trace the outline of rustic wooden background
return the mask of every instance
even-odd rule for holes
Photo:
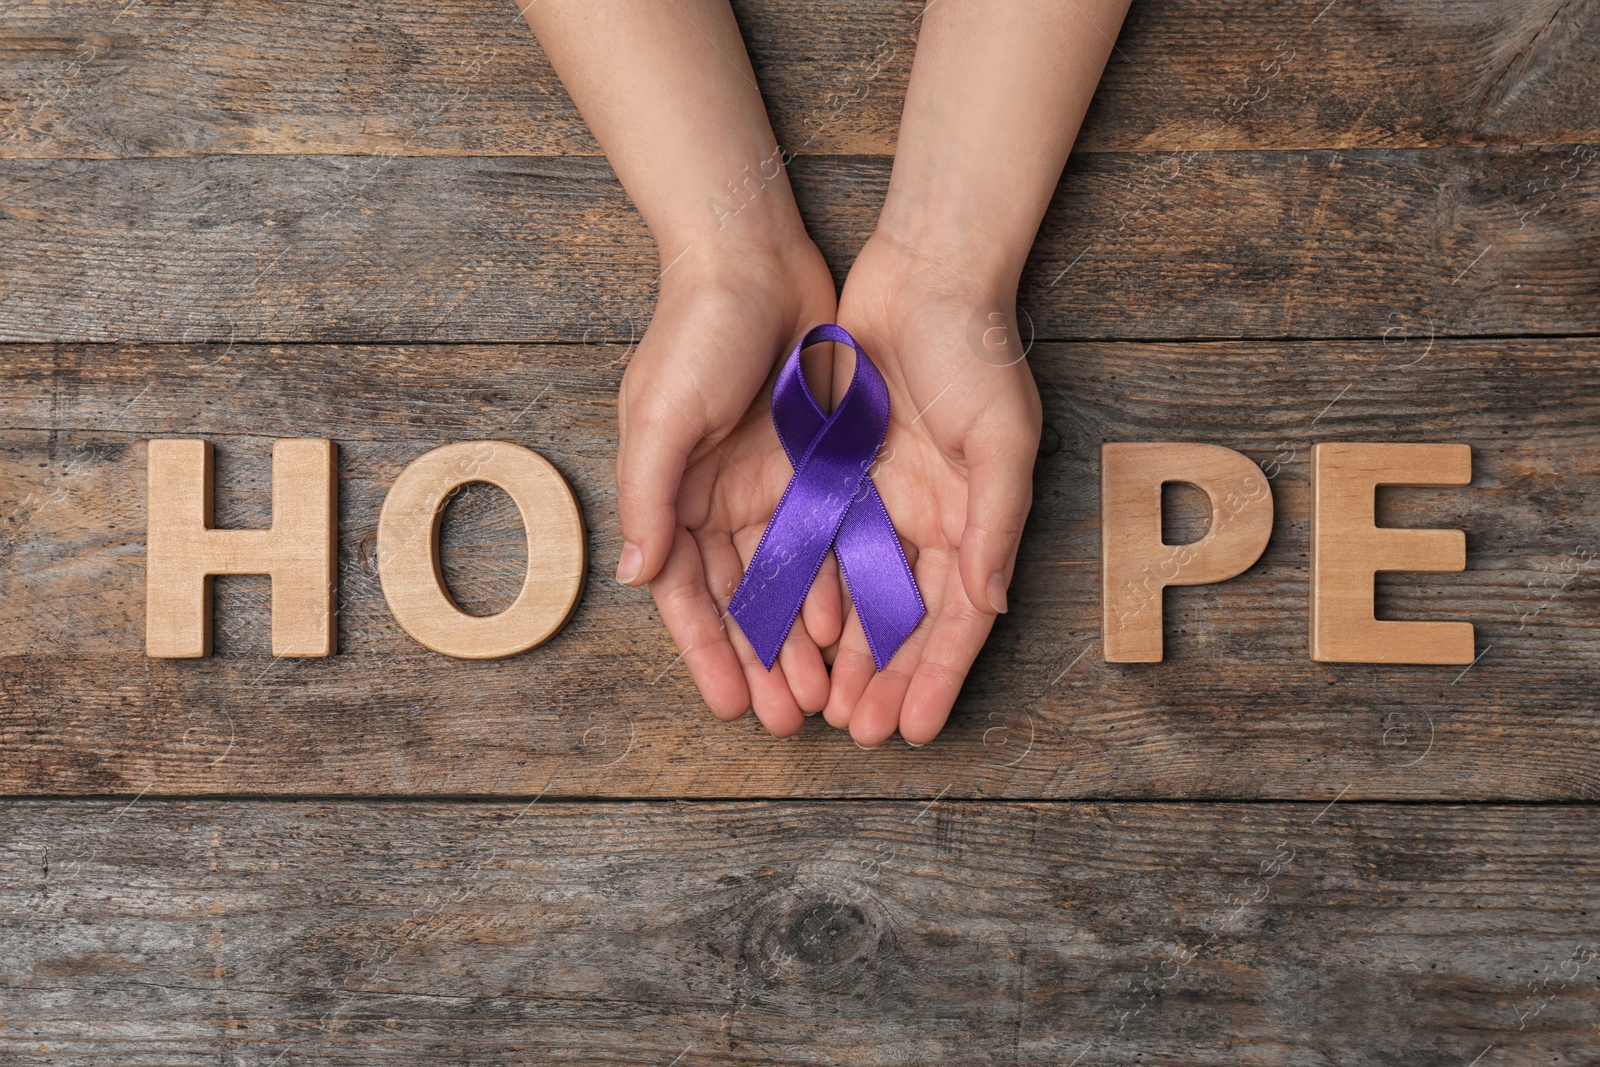
[[[1136,0],[1022,284],[1047,426],[1013,600],[937,744],[862,751],[818,720],[788,742],[704,713],[646,594],[614,585],[613,391],[650,313],[656,267],[648,236],[509,1],[2,0],[0,21],[0,1060],[9,1064],[1347,1064],[1496,1066],[1600,1063],[1600,177],[1600,3],[1595,0]],[[401,633],[384,607],[372,559],[378,504],[399,469],[431,446],[474,437],[514,440],[544,453],[573,482],[590,527],[593,574],[575,619],[548,645],[507,661],[471,664],[430,654]],[[166,434],[216,443],[220,524],[266,525],[271,438],[326,435],[341,446],[341,654],[330,660],[273,660],[263,577],[218,580],[216,655],[200,662],[142,656],[143,442]],[[1306,637],[1307,449],[1317,439],[1469,442],[1476,476],[1469,489],[1384,491],[1383,521],[1466,529],[1467,572],[1384,579],[1386,613],[1473,620],[1481,658],[1468,669],[1311,664]],[[920,0],[741,0],[736,6],[807,219],[840,278],[882,201]],[[1168,593],[1166,663],[1108,666],[1097,647],[1098,444],[1149,439],[1222,443],[1263,463],[1279,504],[1272,546],[1240,581]],[[451,588],[475,611],[505,604],[521,580],[520,525],[504,495],[480,486],[452,502],[445,547]],[[1197,534],[1202,515],[1177,494],[1175,535]]]

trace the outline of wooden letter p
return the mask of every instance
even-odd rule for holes
[[[1101,492],[1103,647],[1106,662],[1158,662],[1163,657],[1163,591],[1166,586],[1218,583],[1244,572],[1260,557],[1270,536],[1274,512],[1270,488],[1262,470],[1245,455],[1216,445],[1177,443],[1107,443],[1102,445]],[[1201,490],[1210,502],[1211,519],[1205,534],[1194,543],[1171,546],[1162,541],[1161,486],[1169,481],[1190,484]]]

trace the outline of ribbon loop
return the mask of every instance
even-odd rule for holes
[[[728,607],[765,667],[770,671],[830,548],[835,551],[877,669],[882,670],[921,619],[926,610],[895,529],[868,472],[888,429],[889,399],[886,383],[864,350],[844,328],[829,323],[809,330],[789,355],[774,384],[772,410],[775,428],[795,471]],[[857,360],[850,386],[834,412],[826,415],[808,388],[800,371],[800,351],[823,340],[850,344]]]

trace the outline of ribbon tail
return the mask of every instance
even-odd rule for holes
[[[867,479],[840,527],[834,546],[855,610],[860,620],[877,670],[882,671],[927,612],[900,541],[875,486]]]
[[[798,616],[806,595],[827,551],[826,543],[813,564],[796,562],[793,546],[785,546],[776,553],[764,556],[758,551],[729,604],[728,613],[744,634],[766,670],[772,670],[782,646]]]

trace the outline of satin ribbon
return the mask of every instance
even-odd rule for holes
[[[728,608],[766,668],[770,671],[830,548],[834,549],[877,669],[881,671],[924,615],[925,607],[895,529],[868,472],[888,429],[889,394],[881,374],[851,334],[832,323],[811,329],[789,355],[776,380],[772,398],[772,416],[780,440],[795,470]],[[850,386],[833,413],[827,416],[808,389],[800,370],[800,351],[823,340],[850,344],[857,362]]]

